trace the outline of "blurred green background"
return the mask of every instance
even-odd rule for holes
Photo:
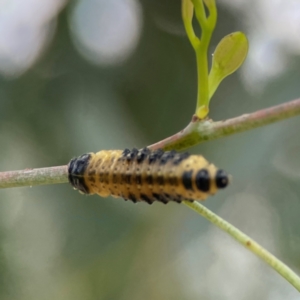
[[[195,109],[196,89],[196,67],[194,53],[185,35],[181,20],[180,1],[142,0],[85,0],[75,1],[53,0],[9,0],[0,2],[0,171],[68,164],[72,157],[91,151],[140,147],[154,143],[180,130],[187,125]],[[222,232],[185,206],[176,204],[135,204],[118,199],[81,195],[68,184],[0,190],[0,299],[40,300],[153,299],[228,299],[232,300],[269,299],[299,299],[298,293],[282,278],[257,258]],[[189,150],[205,157],[233,175],[232,186],[206,201],[205,205],[251,236],[300,274],[300,117],[203,144]],[[210,54],[222,36],[241,29],[249,36],[250,48],[248,59],[242,68],[223,82],[212,100],[210,117],[216,120],[229,118],[297,98],[300,94],[300,4],[296,1],[224,1],[218,1],[219,17],[211,45]]]

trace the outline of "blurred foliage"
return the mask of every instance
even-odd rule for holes
[[[159,203],[152,205],[128,203],[120,199],[103,199],[96,196],[86,197],[74,191],[67,185],[0,190],[0,237],[1,241],[0,262],[0,299],[88,299],[231,299],[294,299],[298,296],[292,287],[245,249],[185,207],[173,203],[166,206]],[[111,67],[100,67],[86,61],[75,49],[70,37],[69,18],[70,4],[60,13],[54,39],[38,62],[29,71],[14,79],[2,77],[0,81],[0,103],[1,171],[66,164],[74,156],[90,151],[148,145],[181,130],[189,121],[194,110],[196,95],[196,65],[193,51],[184,33],[180,12],[180,1],[143,0],[141,4],[143,9],[143,32],[136,51],[122,65]],[[300,231],[300,167],[299,163],[300,143],[298,131],[300,118],[203,144],[190,150],[194,153],[200,153],[232,174],[234,179],[231,187],[205,202],[207,206],[251,236],[294,269],[299,271]],[[299,97],[300,58],[294,54],[292,66],[257,93],[245,88],[238,73],[231,76],[218,89],[210,109],[210,117],[217,120],[236,116]],[[246,32],[241,17],[228,7],[219,6],[219,17],[212,43],[211,54],[219,40],[228,33],[239,30]]]

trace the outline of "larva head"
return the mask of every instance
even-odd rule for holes
[[[87,194],[89,193],[89,190],[86,184],[84,176],[86,170],[88,165],[91,158],[91,154],[87,153],[89,154],[84,154],[76,158],[73,158],[68,165],[68,177],[69,181],[75,189],[77,189],[81,192]]]

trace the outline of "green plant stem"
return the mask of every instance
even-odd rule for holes
[[[195,51],[196,55],[198,82],[198,87],[196,111],[195,114],[201,119],[205,118],[208,114],[210,97],[209,86],[208,58],[207,56],[209,43],[216,24],[217,16],[217,10],[214,0],[207,1],[207,7],[209,12],[209,16],[206,16],[203,0],[182,0],[182,17],[184,26],[188,37]],[[201,40],[196,36],[192,24],[194,10],[201,29]]]
[[[248,236],[232,225],[211,211],[201,204],[197,202],[192,202],[184,201],[184,204],[198,213],[204,217],[212,223],[230,235],[236,240],[268,264],[277,272],[295,287],[300,292],[300,279],[297,274],[288,267],[269,252],[262,247]]]
[[[210,37],[206,35],[208,34],[203,34],[202,37],[200,44],[195,48],[196,54],[197,69],[198,77],[198,90],[197,99],[196,114],[198,114],[199,107],[200,108],[204,106],[208,108],[209,102],[209,96],[208,75],[208,64],[207,53]]]
[[[24,187],[27,186],[34,186],[50,184],[66,183],[68,182],[68,178],[67,165],[62,166],[43,168],[29,169],[13,171],[4,172],[0,172],[0,188]]]
[[[209,17],[207,17],[205,12],[203,0],[192,0],[195,8],[195,13],[198,21],[201,28],[201,35],[200,42],[194,48],[196,55],[197,68],[198,78],[198,86],[197,103],[196,110],[195,114],[200,118],[204,117],[208,114],[208,110],[210,98],[209,99],[208,62],[208,58],[207,56],[209,43],[216,24],[217,14],[215,3],[211,2],[210,6],[208,7],[209,11]]]

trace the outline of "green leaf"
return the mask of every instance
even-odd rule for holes
[[[249,46],[247,38],[245,34],[241,32],[234,32],[224,37],[217,46],[215,51],[213,55],[212,67],[209,76],[209,98],[211,98],[222,80],[229,75],[236,71],[241,65],[244,61],[247,55]]]

